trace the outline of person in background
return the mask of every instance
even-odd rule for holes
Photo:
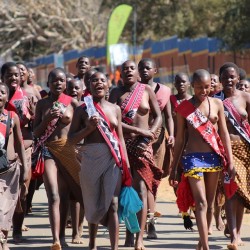
[[[34,87],[38,92],[41,92],[42,90],[41,86],[37,84],[36,83],[35,81],[36,77],[33,69],[29,67],[28,68],[28,73],[29,75],[27,80],[27,84]]]
[[[219,80],[219,77],[215,74],[210,74],[211,80],[211,89],[209,95],[209,96],[217,98],[223,100],[224,98],[224,96],[222,90],[222,85]]]
[[[72,232],[72,243],[75,244],[83,244],[83,240],[81,238],[83,230],[84,210],[84,209],[79,202],[75,200],[73,195],[71,193],[70,198],[70,212],[71,216]],[[80,105],[82,104],[82,97],[84,92],[83,88],[83,84],[81,80],[72,78],[74,79],[71,79],[67,80],[66,89],[66,94],[72,97],[77,100]],[[76,150],[77,158],[80,164],[81,162],[82,151],[83,145],[83,141],[82,141],[78,143],[77,144],[75,150]]]
[[[125,141],[133,179],[133,186],[143,202],[143,209],[138,214],[138,219],[141,231],[136,234],[136,239],[134,243],[134,235],[127,230],[126,235],[125,246],[129,247],[133,246],[139,250],[144,249],[143,237],[147,216],[148,198],[149,196],[153,205],[154,203],[158,187],[162,177],[162,170],[157,167],[154,160],[153,155],[152,143],[157,139],[157,132],[162,124],[161,112],[154,92],[150,86],[138,82],[139,74],[137,66],[133,61],[127,60],[122,65],[122,70],[121,74],[124,85],[113,89],[110,95],[109,101],[117,104],[121,107],[122,113],[122,124]],[[154,215],[154,204],[152,207],[152,218]]]
[[[244,208],[250,208],[250,170],[249,166],[250,150],[250,95],[243,91],[237,90],[236,87],[239,81],[239,70],[238,66],[231,62],[228,62],[221,66],[219,72],[220,80],[223,86],[223,91],[225,98],[223,102],[224,106],[227,123],[227,127],[230,137],[232,147],[233,159],[236,172],[236,176],[235,180],[237,184],[237,191],[230,199],[226,199],[225,205],[228,229],[226,226],[224,233],[226,236],[226,230],[229,229],[231,241],[228,245],[228,249],[238,249],[238,247],[244,244],[241,238],[240,233],[244,212]]]
[[[90,68],[91,67],[89,58],[85,56],[81,56],[78,60],[76,64],[77,72],[77,74],[73,77],[76,79],[78,79],[82,81],[84,85],[84,91],[86,87],[85,85],[84,78],[84,77],[86,73]]]
[[[169,148],[174,146],[174,126],[171,111],[171,105],[169,99],[171,92],[170,88],[162,84],[154,82],[154,76],[157,72],[156,66],[154,60],[147,58],[145,58],[140,61],[138,65],[139,75],[141,79],[141,83],[151,86],[156,96],[159,107],[164,118],[164,126],[160,127],[157,133],[158,139],[152,144],[153,150],[153,154],[156,165],[159,169],[163,170],[163,167],[166,151],[171,149]],[[152,193],[147,193],[149,194],[148,201],[148,234],[147,239],[156,239],[157,237],[155,226],[155,215],[151,212],[155,211],[155,202],[150,197]],[[150,123],[153,123],[153,117],[150,117]],[[165,136],[167,132],[167,139]]]
[[[222,231],[226,228],[222,219],[222,211],[225,201],[225,197],[223,187],[223,182],[220,176],[215,198],[214,209],[214,216],[216,224],[216,228],[220,231]],[[222,85],[219,80],[219,77],[215,74],[210,74],[211,80],[211,89],[209,95],[210,97],[214,97],[219,99],[223,101],[224,97],[224,93],[222,91]],[[212,227],[213,227],[212,222],[212,217],[208,222],[208,231],[209,235],[211,235],[213,230]]]
[[[189,78],[187,74],[183,72],[179,72],[177,75],[176,73],[174,85],[177,91],[177,94],[173,95],[170,96],[171,107],[172,111],[172,115],[174,123],[174,136],[176,136],[176,130],[177,126],[176,121],[176,114],[175,110],[180,103],[191,98],[192,96],[189,94],[190,90],[190,82]]]
[[[237,87],[238,90],[243,91],[249,93],[250,93],[250,85],[249,81],[245,79],[246,80],[240,80],[236,87]]]
[[[239,68],[239,80],[242,81],[240,80],[245,80],[247,76],[246,72],[243,68]]]

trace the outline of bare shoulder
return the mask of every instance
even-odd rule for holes
[[[109,101],[113,103],[122,96],[123,93],[122,88],[123,87],[116,87],[112,89],[110,94]]]
[[[76,99],[72,98],[71,103],[71,104],[73,107],[74,108],[78,107],[79,105],[79,103]]]
[[[213,97],[209,97],[210,102],[214,103],[214,104],[219,106],[223,106],[223,103],[221,99]]]
[[[250,93],[244,92],[245,91],[240,91],[240,97],[245,99],[247,103],[250,103]]]
[[[151,96],[152,92],[154,95],[154,92],[150,85],[147,85],[146,83],[145,88],[146,93],[147,91]]]

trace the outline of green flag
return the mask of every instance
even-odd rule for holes
[[[110,57],[109,46],[118,42],[125,25],[132,10],[132,8],[130,5],[122,4],[121,4],[114,9],[111,15],[108,23],[107,42],[107,63],[109,66],[110,62]]]

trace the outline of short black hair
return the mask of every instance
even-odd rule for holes
[[[221,76],[221,75],[226,69],[230,68],[234,68],[238,75],[239,75],[239,67],[235,64],[231,62],[227,62],[223,64],[220,68],[219,72],[219,76]]]
[[[3,77],[8,69],[12,67],[17,67],[16,63],[14,62],[7,62],[3,64],[1,68],[1,77]]]
[[[152,63],[154,68],[156,68],[156,64],[154,60],[150,58],[144,58],[140,60],[138,64],[138,66],[143,63],[147,62],[151,62]]]
[[[64,69],[60,67],[56,67],[58,68],[53,68],[55,69],[51,70],[48,76],[48,82],[50,82],[51,77],[54,76],[55,76],[56,72],[59,72],[57,71],[64,73],[64,74],[66,78],[66,73]]]

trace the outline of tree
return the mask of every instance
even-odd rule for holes
[[[24,59],[41,55],[73,49],[83,49],[89,47],[103,45],[105,41],[105,30],[106,24],[103,20],[107,18],[99,14],[100,1],[96,0],[88,1],[76,0],[72,1],[68,0],[52,0],[48,1],[40,0],[5,0],[0,2],[0,36],[2,37],[0,45],[0,56],[5,56],[12,52],[12,56]]]
[[[235,51],[244,49],[250,46],[250,25],[249,27],[250,20],[250,6],[248,0],[226,0],[224,4],[225,13],[223,19],[224,21],[218,29],[218,35],[222,40],[227,47]]]

